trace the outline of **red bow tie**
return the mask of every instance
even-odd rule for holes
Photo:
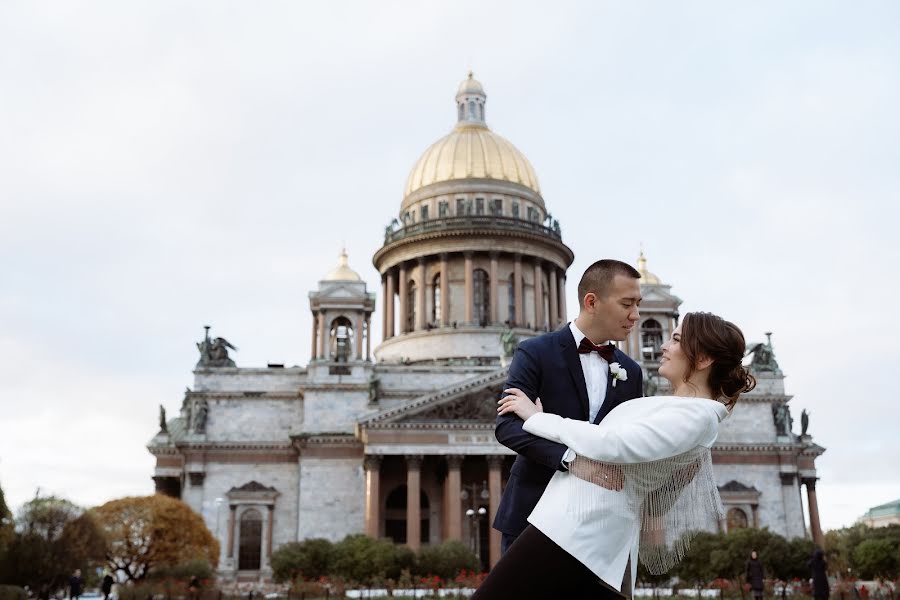
[[[611,344],[608,344],[600,346],[594,344],[585,337],[581,341],[578,347],[578,354],[585,354],[596,351],[602,358],[608,362],[613,362],[614,356],[614,351],[615,347]]]

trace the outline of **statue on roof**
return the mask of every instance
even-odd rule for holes
[[[801,412],[801,435],[807,435],[808,428],[809,422],[809,413],[805,408]]]
[[[761,343],[751,344],[747,355],[753,354],[750,366],[751,372],[770,372],[781,375],[781,371],[775,357],[771,341],[772,332],[766,332],[767,342]]]
[[[517,344],[517,337],[510,323],[507,324],[507,329],[500,334],[500,340],[502,348],[502,358],[511,358],[515,352]]]
[[[164,407],[161,403],[159,406],[159,425],[161,433],[168,433],[166,417],[166,412]]]
[[[223,367],[234,367],[236,366],[233,360],[229,358],[228,349],[238,350],[225,339],[220,337],[210,340],[209,333],[210,326],[204,326],[205,330],[205,339],[201,342],[196,344],[201,355],[196,367],[214,368]]]

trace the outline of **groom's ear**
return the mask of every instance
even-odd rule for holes
[[[595,306],[597,302],[597,296],[592,292],[587,292],[581,299],[581,308],[591,312],[595,309]]]

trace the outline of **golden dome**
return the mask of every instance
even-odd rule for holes
[[[433,144],[424,152],[410,172],[405,189],[405,197],[419,189],[435,183],[465,179],[491,179],[511,182],[522,185],[540,194],[538,180],[533,168],[527,158],[507,140],[490,130],[484,120],[484,107],[486,96],[481,85],[470,73],[468,78],[461,83],[456,97],[457,103],[458,122],[453,131]]]
[[[342,248],[339,258],[339,265],[327,274],[323,280],[324,281],[361,281],[360,276],[348,266],[348,256],[345,248]]]
[[[648,270],[646,265],[647,261],[642,250],[641,250],[638,261],[638,270],[641,275],[640,283],[643,285],[661,285],[662,283],[659,277]]]

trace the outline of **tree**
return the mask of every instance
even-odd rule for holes
[[[145,579],[156,567],[172,567],[193,559],[203,559],[214,565],[218,563],[219,546],[200,516],[182,501],[162,495],[143,497],[128,497],[112,501],[91,510],[107,540],[106,558],[109,567],[122,573],[130,581]]]
[[[94,520],[78,506],[67,500],[51,496],[42,497],[37,495],[21,508],[16,518],[16,532],[10,543],[6,558],[2,564],[2,576],[5,581],[38,589],[44,585],[54,588],[63,585],[76,567],[87,573],[104,559],[105,551],[105,542]]]
[[[852,558],[860,577],[864,579],[871,579],[882,577],[891,579],[896,577],[898,572],[898,554],[900,554],[900,543],[885,537],[880,539],[867,539],[861,542],[853,551]]]
[[[691,546],[688,552],[674,569],[672,573],[681,579],[692,584],[699,589],[716,577],[717,573],[711,559],[712,555],[721,548],[721,535],[704,532],[699,532],[691,542]]]
[[[14,525],[12,515],[5,501],[5,497],[1,486],[0,489],[0,564],[4,561],[7,554],[7,550],[14,537]]]
[[[388,540],[371,538],[361,534],[348,536],[336,544],[334,550],[333,573],[352,581],[361,582],[369,581],[375,578],[398,578],[403,569],[412,569],[415,564],[415,556],[411,549],[405,546],[399,546]]]
[[[481,569],[478,558],[471,549],[460,541],[448,540],[436,546],[430,546],[422,548],[419,553],[417,563],[417,572],[421,575],[435,575],[445,579],[451,579],[455,577],[462,571],[476,571]]]

